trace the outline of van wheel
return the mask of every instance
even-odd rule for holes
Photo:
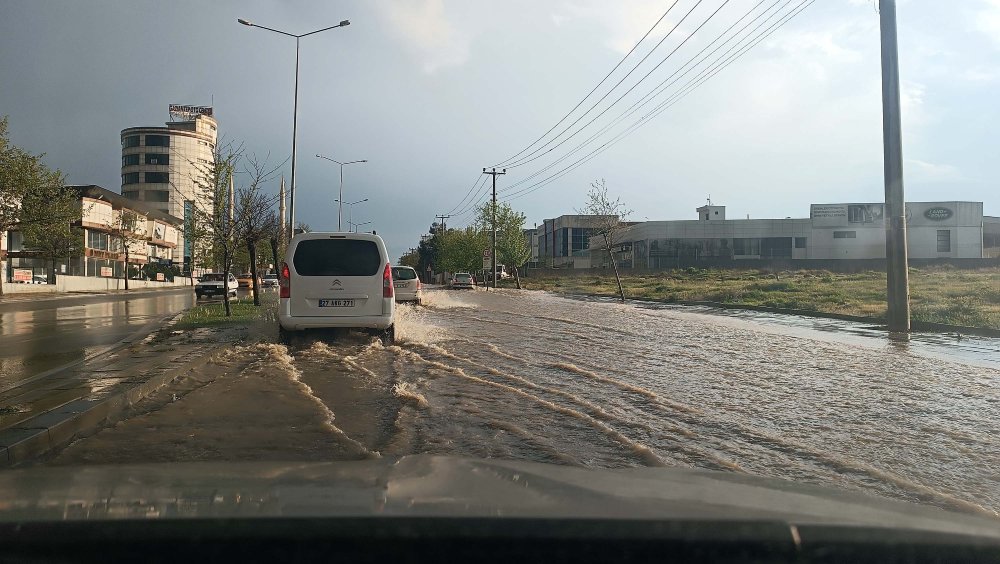
[[[285,329],[280,324],[278,327],[278,339],[279,343],[289,347],[292,345],[294,338],[294,333]]]
[[[393,325],[388,328],[384,330],[378,332],[377,335],[381,341],[383,345],[388,346],[393,345],[395,341],[395,326]]]

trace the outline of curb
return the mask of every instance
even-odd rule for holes
[[[0,466],[13,467],[33,460],[53,450],[67,446],[78,437],[95,431],[118,419],[137,402],[183,375],[209,362],[213,353],[223,345],[216,345],[203,352],[194,360],[155,376],[122,391],[101,399],[79,399],[25,421],[17,426],[0,432]]]

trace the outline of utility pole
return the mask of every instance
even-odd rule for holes
[[[901,114],[899,92],[899,74],[895,0],[879,0],[882,83],[884,165],[887,278],[887,323],[889,332],[909,333],[910,329],[907,242],[902,162],[901,133]]]
[[[279,235],[281,241],[285,241],[287,239],[286,218],[286,200],[285,185],[283,176],[282,174],[279,190]]]
[[[446,224],[445,219],[452,217],[449,215],[438,215],[434,217],[441,220],[440,227],[441,232],[446,232]]]
[[[482,172],[492,176],[492,252],[491,261],[492,267],[493,289],[497,288],[496,248],[497,231],[496,224],[496,176],[506,174],[506,168],[502,169],[502,172],[497,172],[495,168],[488,172],[484,167]]]

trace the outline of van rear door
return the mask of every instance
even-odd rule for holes
[[[383,272],[387,259],[375,240],[342,235],[327,235],[322,237],[301,239],[296,243],[289,266],[290,282],[289,314],[293,316],[377,316],[383,314]]]

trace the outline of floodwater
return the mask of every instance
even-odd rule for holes
[[[592,467],[679,466],[738,472],[856,490],[988,515],[1000,511],[1000,340],[979,338],[950,346],[946,339],[892,341],[876,330],[846,323],[768,320],[757,316],[719,315],[695,309],[572,299],[539,292],[429,291],[425,307],[402,306],[399,311],[397,343],[389,347],[357,334],[334,340],[310,335],[290,347],[266,342],[232,348],[213,363],[218,374],[169,397],[152,398],[147,412],[70,447],[53,462],[61,464],[163,460],[344,459],[426,453],[517,459]]]
[[[152,293],[40,297],[38,299],[0,302],[0,339],[4,345],[0,349],[0,392],[12,389],[43,373],[90,357],[147,325],[189,307],[195,299],[190,287]]]

